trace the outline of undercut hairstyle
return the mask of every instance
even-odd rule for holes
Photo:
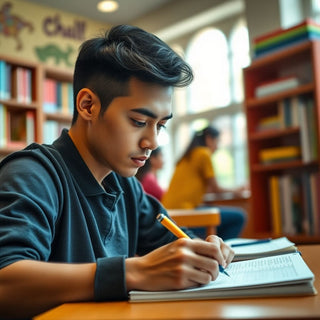
[[[74,95],[74,111],[72,125],[76,122],[78,115],[76,104],[76,98],[79,91],[83,88],[88,88],[97,95],[101,103],[101,111],[100,115],[103,115],[108,106],[115,97],[128,95],[128,84],[130,79],[134,77],[142,81],[161,85],[165,87],[183,87],[189,85],[193,79],[193,73],[191,67],[172,49],[164,42],[156,36],[137,27],[126,25],[120,25],[112,28],[102,36],[87,40],[81,45],[75,66],[73,83]]]

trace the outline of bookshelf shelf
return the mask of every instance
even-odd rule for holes
[[[253,61],[251,65],[244,70],[245,92],[245,110],[247,125],[251,195],[251,210],[249,214],[255,232],[254,237],[262,237],[269,236],[274,237],[284,235],[298,243],[320,243],[320,161],[319,157],[320,143],[320,40],[309,41],[262,56]],[[298,86],[261,97],[256,96],[258,88],[265,83],[277,83],[282,78],[294,76],[300,81]],[[267,162],[262,161],[262,152],[278,149],[280,160],[271,157]],[[300,151],[299,156],[287,159],[284,154],[288,147]]]
[[[287,90],[283,92],[265,97],[261,98],[251,98],[246,101],[246,104],[247,108],[259,108],[262,106],[268,107],[272,102],[276,102],[282,99],[293,97],[298,95],[309,94],[307,93],[312,94],[314,90],[314,84],[312,83],[307,83],[309,84],[305,84],[293,89]]]
[[[301,161],[291,161],[289,162],[285,162],[274,164],[266,165],[260,164],[256,164],[252,166],[252,171],[255,172],[271,172],[295,169],[299,170],[299,168],[305,168],[309,167],[312,169],[313,166],[318,166],[318,163],[315,161],[308,163],[307,165]]]
[[[59,134],[63,125],[68,127],[71,122],[71,109],[73,105],[71,98],[67,101],[62,93],[60,106],[64,110],[58,110],[51,114],[45,114],[45,96],[44,92],[46,80],[49,79],[53,82],[61,83],[65,93],[67,85],[70,97],[72,96],[70,87],[72,83],[73,77],[72,73],[67,71],[49,67],[45,67],[44,65],[0,55],[0,159],[14,151],[18,150],[33,142],[52,142]],[[55,131],[50,133],[48,138],[46,122],[50,122],[51,129],[55,126]]]
[[[272,129],[262,132],[253,133],[249,138],[250,141],[254,141],[265,140],[273,138],[281,137],[299,134],[300,130],[300,128],[298,127],[291,127],[293,128],[280,129],[272,130]]]
[[[39,104],[35,102],[26,103],[20,102],[16,101],[18,100],[12,99],[4,100],[0,99],[0,104],[5,104],[7,107],[19,109],[27,109],[31,110],[33,109],[35,110],[39,108]]]

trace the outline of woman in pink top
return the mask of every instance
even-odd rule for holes
[[[136,175],[137,178],[141,183],[145,192],[154,197],[160,201],[164,193],[163,188],[159,184],[157,178],[157,171],[162,169],[164,163],[163,158],[163,154],[160,148],[156,148],[158,149],[153,150],[149,158],[146,162],[144,166],[139,169]]]

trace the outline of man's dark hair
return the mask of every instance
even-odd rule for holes
[[[126,25],[120,25],[112,28],[106,32],[104,36],[91,39],[86,41],[81,45],[80,50],[75,66],[73,85],[74,91],[74,113],[72,124],[74,124],[78,115],[76,108],[76,98],[79,91],[83,88],[88,88],[94,92],[100,100],[101,104],[101,114],[103,114],[108,106],[115,97],[120,96],[128,95],[128,83],[131,77],[135,77],[142,81],[149,82],[165,86],[180,87],[188,86],[193,79],[193,75],[192,70],[188,64],[164,42],[154,35],[143,30],[137,27]]]

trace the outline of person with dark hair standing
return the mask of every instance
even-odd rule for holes
[[[157,137],[161,129],[172,116],[171,104],[173,87],[189,85],[193,77],[191,68],[169,47],[157,37],[137,27],[121,25],[114,27],[103,36],[85,41],[80,49],[74,71],[74,112],[71,127],[64,130],[59,138],[50,145],[32,144],[26,148],[10,155],[0,163],[0,315],[6,318],[24,318],[31,317],[64,302],[123,300],[128,299],[128,292],[133,289],[150,290],[182,289],[204,284],[216,279],[219,273],[219,265],[228,266],[234,255],[234,251],[217,236],[211,235],[205,240],[177,239],[155,219],[159,213],[168,214],[157,200],[145,194],[140,184],[134,176],[139,168],[144,165],[152,150],[158,148]],[[195,237],[191,232],[186,230],[190,237]]]
[[[144,166],[137,171],[136,178],[140,181],[145,192],[152,196],[161,201],[163,195],[165,191],[160,185],[157,176],[157,172],[163,168],[164,161],[163,160],[163,155],[162,151],[160,147],[152,151],[150,157],[146,161]]]
[[[223,188],[219,186],[215,177],[211,156],[216,151],[218,140],[220,133],[216,128],[209,126],[195,133],[191,141],[183,155],[178,161],[167,191],[163,196],[162,203],[167,209],[187,209],[204,208],[203,203],[203,198],[206,193],[217,193],[230,192],[238,193],[243,191],[243,188],[232,190]],[[239,236],[245,224],[246,216],[245,212],[240,208],[235,207],[219,206],[221,217],[221,223],[217,228],[217,233],[222,239],[226,240],[231,238],[235,238]],[[192,229],[199,237],[204,237],[205,233],[205,228]]]

